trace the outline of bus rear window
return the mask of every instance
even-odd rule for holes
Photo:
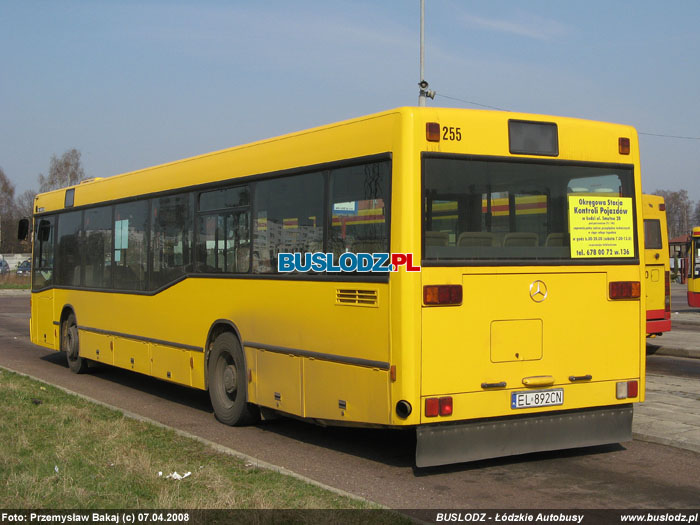
[[[662,249],[662,240],[660,220],[658,219],[644,219],[645,249]]]
[[[632,167],[585,164],[568,165],[557,162],[530,162],[430,156],[424,159],[423,218],[423,259],[453,264],[457,261],[512,260],[564,260],[578,258],[631,258],[636,256],[632,198],[634,194]],[[595,231],[569,212],[575,208],[577,213],[599,213],[609,202],[622,211],[628,230],[617,240],[598,246],[596,239],[610,233]],[[621,233],[617,229],[615,218],[609,227],[613,234]],[[572,216],[577,220],[576,233],[572,236]],[[582,241],[581,230],[586,238]]]

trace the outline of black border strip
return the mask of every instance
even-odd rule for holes
[[[95,203],[85,204],[68,209],[64,207],[53,210],[33,213],[33,217],[41,217],[47,215],[59,215],[64,212],[86,209],[135,201],[154,198],[193,191],[198,191],[228,187],[260,180],[270,179],[340,168],[387,160],[392,161],[393,157],[392,151],[343,159],[317,164],[313,164],[264,173],[245,175],[187,186],[182,186],[154,192],[133,195],[116,199],[100,201]],[[77,185],[72,188],[78,188],[81,186]],[[392,176],[393,174],[393,162],[392,164]],[[112,177],[106,177],[105,181]]]
[[[157,339],[144,337],[112,331],[78,325],[77,329],[102,335],[111,335],[135,340],[145,342],[184,349],[193,351],[202,352],[205,350],[201,347]]]
[[[344,364],[348,364],[376,368],[389,371],[390,367],[390,363],[386,362],[363,359],[336,355],[291,348],[260,343],[249,341],[245,341],[243,346],[251,347],[276,353],[296,355],[295,356],[312,358]]]
[[[56,285],[31,290],[31,293],[41,293],[52,289],[107,293],[112,294],[126,294],[140,296],[154,296],[187,279],[216,279],[298,281],[337,283],[388,283],[391,272],[381,273],[374,275],[364,273],[359,274],[349,273],[324,273],[254,274],[247,273],[227,274],[188,273],[157,289],[148,291],[105,288],[96,288]]]

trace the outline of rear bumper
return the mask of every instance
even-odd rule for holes
[[[688,291],[687,294],[688,305],[694,307],[700,307],[700,293],[696,292]]]
[[[452,424],[428,425],[417,427],[416,466],[426,467],[543,451],[600,445],[632,440],[632,421],[633,409],[631,404],[621,405],[569,411],[562,411],[482,420]]]
[[[663,332],[671,331],[671,320],[662,319],[660,320],[646,320],[646,334],[659,334]]]

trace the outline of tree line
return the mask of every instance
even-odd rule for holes
[[[32,216],[35,196],[39,193],[49,191],[78,183],[86,178],[81,159],[81,152],[74,148],[66,151],[60,156],[52,155],[50,160],[48,173],[46,176],[40,173],[37,178],[36,189],[29,189],[16,196],[15,185],[11,182],[0,166],[0,254],[30,252],[30,245],[26,242],[17,241],[17,225],[20,218]]]
[[[700,201],[694,203],[689,197],[687,191],[683,189],[678,191],[656,190],[654,194],[664,197],[665,202],[668,227],[668,234],[670,239],[689,234],[693,227],[700,226]]]

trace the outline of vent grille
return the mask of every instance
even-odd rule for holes
[[[377,290],[337,289],[336,300],[336,304],[340,305],[355,306],[377,307]]]

